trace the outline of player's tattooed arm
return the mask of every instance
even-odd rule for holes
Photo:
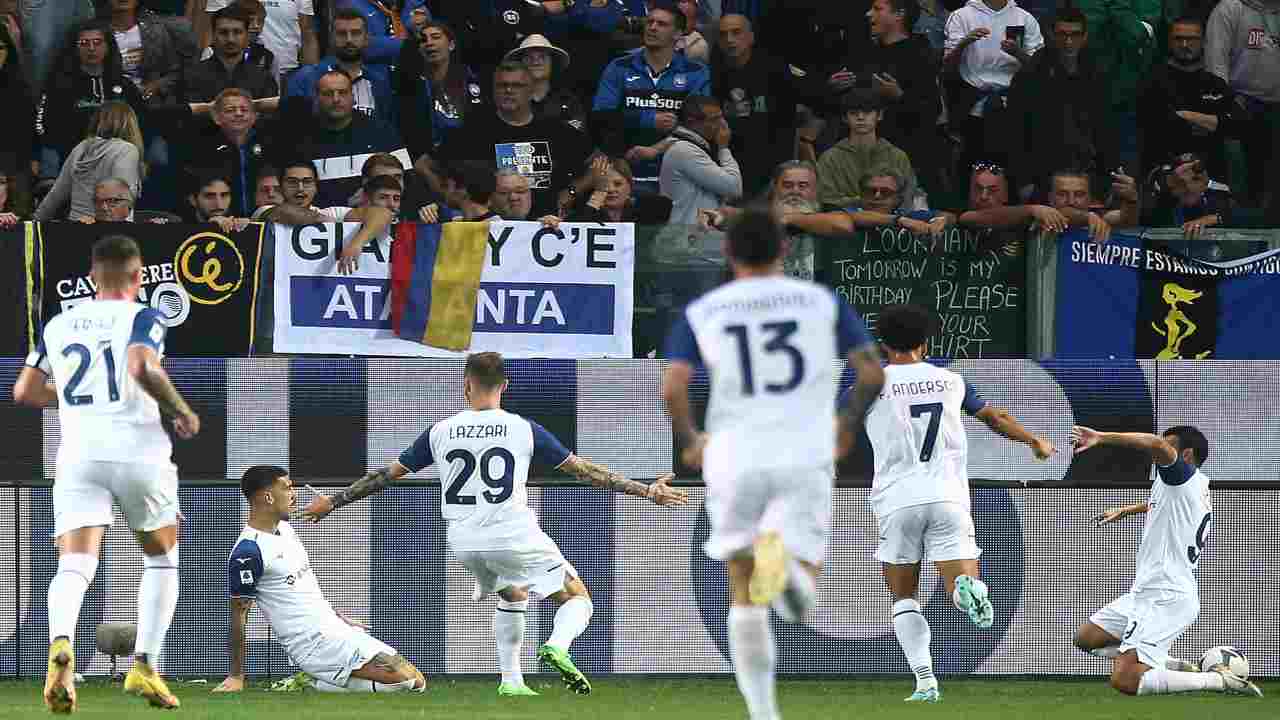
[[[651,484],[646,484],[626,478],[612,471],[608,468],[576,455],[571,454],[557,469],[590,483],[594,486],[625,494],[648,499],[659,505],[682,505],[686,503],[686,493],[678,488],[672,488],[667,483],[675,476],[669,473],[662,475]]]
[[[848,364],[856,373],[857,381],[853,390],[850,394],[849,406],[845,418],[847,427],[852,437],[856,438],[861,430],[867,413],[879,395],[884,383],[884,372],[880,362],[880,354],[873,343],[851,350],[848,356]]]
[[[397,480],[407,474],[407,469],[397,462],[369,473],[348,487],[336,494],[329,497],[334,510],[350,504],[372,495],[381,492]]]

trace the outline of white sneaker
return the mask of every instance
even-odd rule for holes
[[[1224,664],[1214,665],[1210,670],[1222,676],[1224,681],[1224,692],[1261,698],[1263,694],[1257,685],[1231,672],[1228,665]]]

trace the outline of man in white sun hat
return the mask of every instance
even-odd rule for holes
[[[524,64],[533,76],[532,107],[536,118],[550,118],[566,123],[580,131],[586,131],[587,110],[582,101],[570,88],[566,71],[571,62],[568,51],[554,45],[543,35],[533,34],[523,40],[519,46],[506,54],[504,60]]]

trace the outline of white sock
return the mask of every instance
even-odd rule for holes
[[[1120,654],[1120,645],[1112,645],[1099,648],[1096,648],[1088,651],[1090,654],[1100,658],[1108,659],[1112,659],[1116,657]]]
[[[366,679],[353,677],[348,679],[346,686],[340,686],[329,683],[322,680],[313,678],[312,683],[313,688],[321,692],[336,693],[394,693],[412,690],[416,680],[411,678],[397,683],[378,683]]]
[[[583,633],[595,609],[589,597],[583,596],[573,596],[558,609],[554,618],[553,630],[546,644],[568,651],[571,642]]]
[[[84,597],[96,574],[98,558],[92,554],[74,553],[60,555],[58,562],[58,570],[49,587],[47,601],[49,620],[49,630],[50,642],[59,637],[66,637],[74,644],[77,624]]]
[[[919,603],[913,598],[897,600],[892,607],[892,622],[897,639],[903,651],[909,666],[916,678],[916,690],[919,691],[937,687],[937,682],[932,669],[932,660],[930,652],[931,632],[927,619],[923,616]]]
[[[775,720],[778,716],[775,694],[775,684],[776,646],[769,622],[767,608],[755,606],[731,606],[727,618],[729,648],[739,689],[747,705],[751,720]]]
[[[135,648],[137,654],[146,656],[153,668],[157,667],[158,659],[163,647],[166,635],[175,613],[179,592],[179,551],[176,545],[167,554],[154,556],[144,555],[144,570],[138,594],[138,627]]]
[[[527,600],[512,602],[505,601],[500,599],[494,612],[493,621],[493,629],[502,683],[524,684],[523,677],[520,665],[520,656],[526,621]]]
[[[1223,676],[1213,672],[1185,672],[1173,671],[1162,668],[1153,668],[1142,674],[1138,690],[1138,695],[1168,694],[1208,690],[1213,691],[1224,691]]]

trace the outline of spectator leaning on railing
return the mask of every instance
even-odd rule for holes
[[[392,179],[375,179],[366,188],[364,205],[356,208],[340,205],[320,208],[311,204],[317,196],[318,185],[316,168],[311,162],[304,160],[293,160],[282,166],[283,204],[260,207],[252,219],[291,225],[304,225],[342,222],[361,221],[361,227],[344,245],[335,268],[339,273],[349,274],[358,267],[359,257],[367,243],[374,239],[387,240],[390,226],[398,210],[399,195],[395,194],[394,203],[387,193],[378,193],[389,181],[397,190],[400,185]]]
[[[1150,204],[1144,205],[1142,225],[1161,227],[1181,227],[1186,238],[1191,240],[1198,239],[1206,227],[1259,227],[1264,223],[1262,210],[1240,205],[1228,186],[1211,179],[1202,159],[1192,153],[1184,153],[1152,171],[1152,187],[1155,197]]]
[[[662,163],[660,185],[660,194],[672,200],[671,224],[697,224],[700,210],[714,210],[742,196],[743,188],[740,168],[729,147],[731,133],[718,100],[706,96],[690,96],[685,101],[682,111],[682,122],[671,135],[676,140],[667,151]]]
[[[643,225],[659,225],[667,223],[671,215],[672,205],[670,199],[660,195],[650,194],[636,195],[633,191],[633,177],[629,163],[624,158],[611,158],[599,153],[592,159],[589,171],[591,185],[588,191],[579,194],[577,203],[570,213],[570,220],[606,223],[631,222]]]
[[[108,178],[98,182],[94,189],[94,215],[78,218],[78,222],[85,224],[129,222],[161,224],[181,222],[181,218],[175,214],[162,211],[135,211],[136,197],[124,178]]]
[[[496,185],[491,204],[492,208],[505,220],[528,220],[532,209],[532,195],[527,178],[519,174],[514,168],[506,167],[498,170],[496,174]]]
[[[233,216],[230,211],[232,198],[232,191],[229,179],[216,172],[199,171],[192,180],[191,191],[186,198],[190,209],[189,219],[193,219],[197,223],[212,223],[225,233],[242,231],[251,221],[247,218]]]
[[[1105,243],[1109,238],[1113,227],[1131,227],[1137,225],[1139,220],[1139,203],[1138,190],[1134,178],[1120,174],[1113,175],[1111,190],[1113,208],[1094,206],[1090,173],[1075,169],[1060,169],[1051,174],[1048,195],[1049,205],[1060,212],[1067,220],[1070,226],[1087,228],[1090,238],[1099,243]]]

